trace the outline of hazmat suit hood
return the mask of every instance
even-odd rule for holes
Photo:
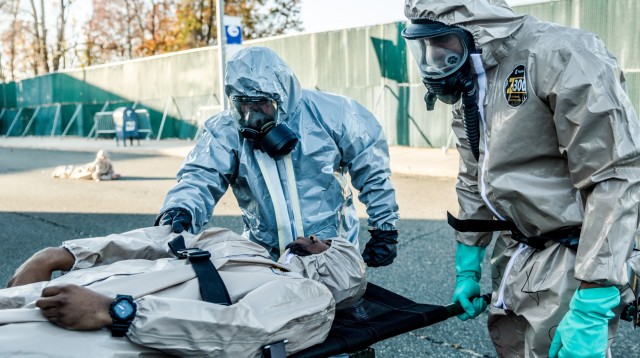
[[[320,282],[329,288],[336,302],[336,309],[346,308],[354,304],[364,293],[367,285],[365,264],[358,250],[354,245],[343,239],[333,238],[329,248],[324,252],[307,256],[300,256],[291,254],[288,248],[277,262],[286,266],[291,270],[299,273],[303,276]]]
[[[278,105],[277,123],[287,122],[299,108],[301,96],[301,87],[297,78],[291,69],[273,50],[263,47],[251,47],[240,50],[227,62],[225,80],[225,92],[227,96],[235,95],[250,96],[265,96],[274,99]]]
[[[504,0],[405,0],[405,16],[410,20],[427,19],[441,22],[447,25],[461,27],[472,34],[477,48],[482,50],[482,59],[486,68],[496,65],[502,58],[506,57],[511,43],[515,42],[514,36],[522,26],[525,20],[525,16],[516,14],[507,4]]]

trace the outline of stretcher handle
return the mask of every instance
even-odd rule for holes
[[[448,313],[448,318],[449,318],[463,314],[465,312],[459,302],[455,302],[457,303],[452,303],[444,306]],[[487,304],[488,305],[490,303],[491,299],[491,295],[492,294],[488,293],[480,296]],[[475,297],[471,300],[472,302]]]

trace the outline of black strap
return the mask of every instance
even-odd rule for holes
[[[570,249],[577,250],[581,230],[581,226],[564,227],[538,236],[528,237],[521,232],[513,222],[493,220],[478,220],[474,219],[462,220],[455,218],[451,213],[447,212],[447,221],[451,227],[460,232],[483,232],[506,231],[511,231],[511,238],[519,242],[540,250],[545,250],[547,241],[552,241],[557,242]]]
[[[543,249],[547,246],[544,243],[551,241],[559,243],[568,248],[573,250],[577,250],[581,233],[581,226],[574,226],[570,227],[565,227],[542,234],[538,236],[527,237],[520,232],[512,232],[512,239],[522,242],[536,248]],[[528,243],[528,242],[537,243],[543,243],[541,248],[535,246]]]
[[[231,305],[231,300],[224,283],[216,268],[210,260],[211,255],[210,252],[196,248],[186,248],[183,236],[179,235],[168,244],[172,252],[180,259],[188,259],[191,264],[197,276],[201,295],[204,301],[217,304],[226,305]]]
[[[473,219],[461,220],[456,218],[449,212],[447,212],[447,220],[449,225],[457,231],[462,232],[493,232],[495,231],[518,230],[514,222],[493,220],[481,220]]]

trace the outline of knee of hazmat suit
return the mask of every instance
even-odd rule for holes
[[[288,248],[278,262],[288,267],[293,271],[299,273],[303,276],[317,281],[325,285],[331,292],[336,302],[336,309],[343,309],[352,305],[361,298],[365,291],[367,283],[366,276],[366,266],[357,248],[345,239],[335,238],[331,240],[330,247],[324,252],[307,256],[293,255]]]

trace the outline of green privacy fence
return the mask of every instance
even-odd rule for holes
[[[0,135],[56,135],[92,136],[94,113],[127,106],[148,110],[154,138],[192,138],[203,121],[220,110],[217,46],[81,69],[75,69],[0,85]],[[406,23],[400,22],[366,27],[249,41],[246,46],[260,45],[274,49],[290,64],[303,86],[345,95],[356,99],[376,115],[383,127],[391,144],[424,147],[450,146],[450,108],[438,102],[434,111],[426,112],[423,98],[425,91],[416,67],[400,34]],[[539,18],[592,31],[599,35],[618,59],[624,69],[631,99],[636,108],[640,108],[640,26],[635,20],[640,14],[640,0],[564,0],[517,7],[515,12],[531,14]]]
[[[113,110],[120,107],[129,107],[148,110],[154,138],[193,138],[202,119],[202,108],[219,108],[215,91],[217,78],[209,80],[217,67],[215,49],[203,49],[174,54],[93,67],[63,71],[21,81],[0,85],[0,134],[5,136],[52,135],[95,136],[94,123],[95,113]]]

